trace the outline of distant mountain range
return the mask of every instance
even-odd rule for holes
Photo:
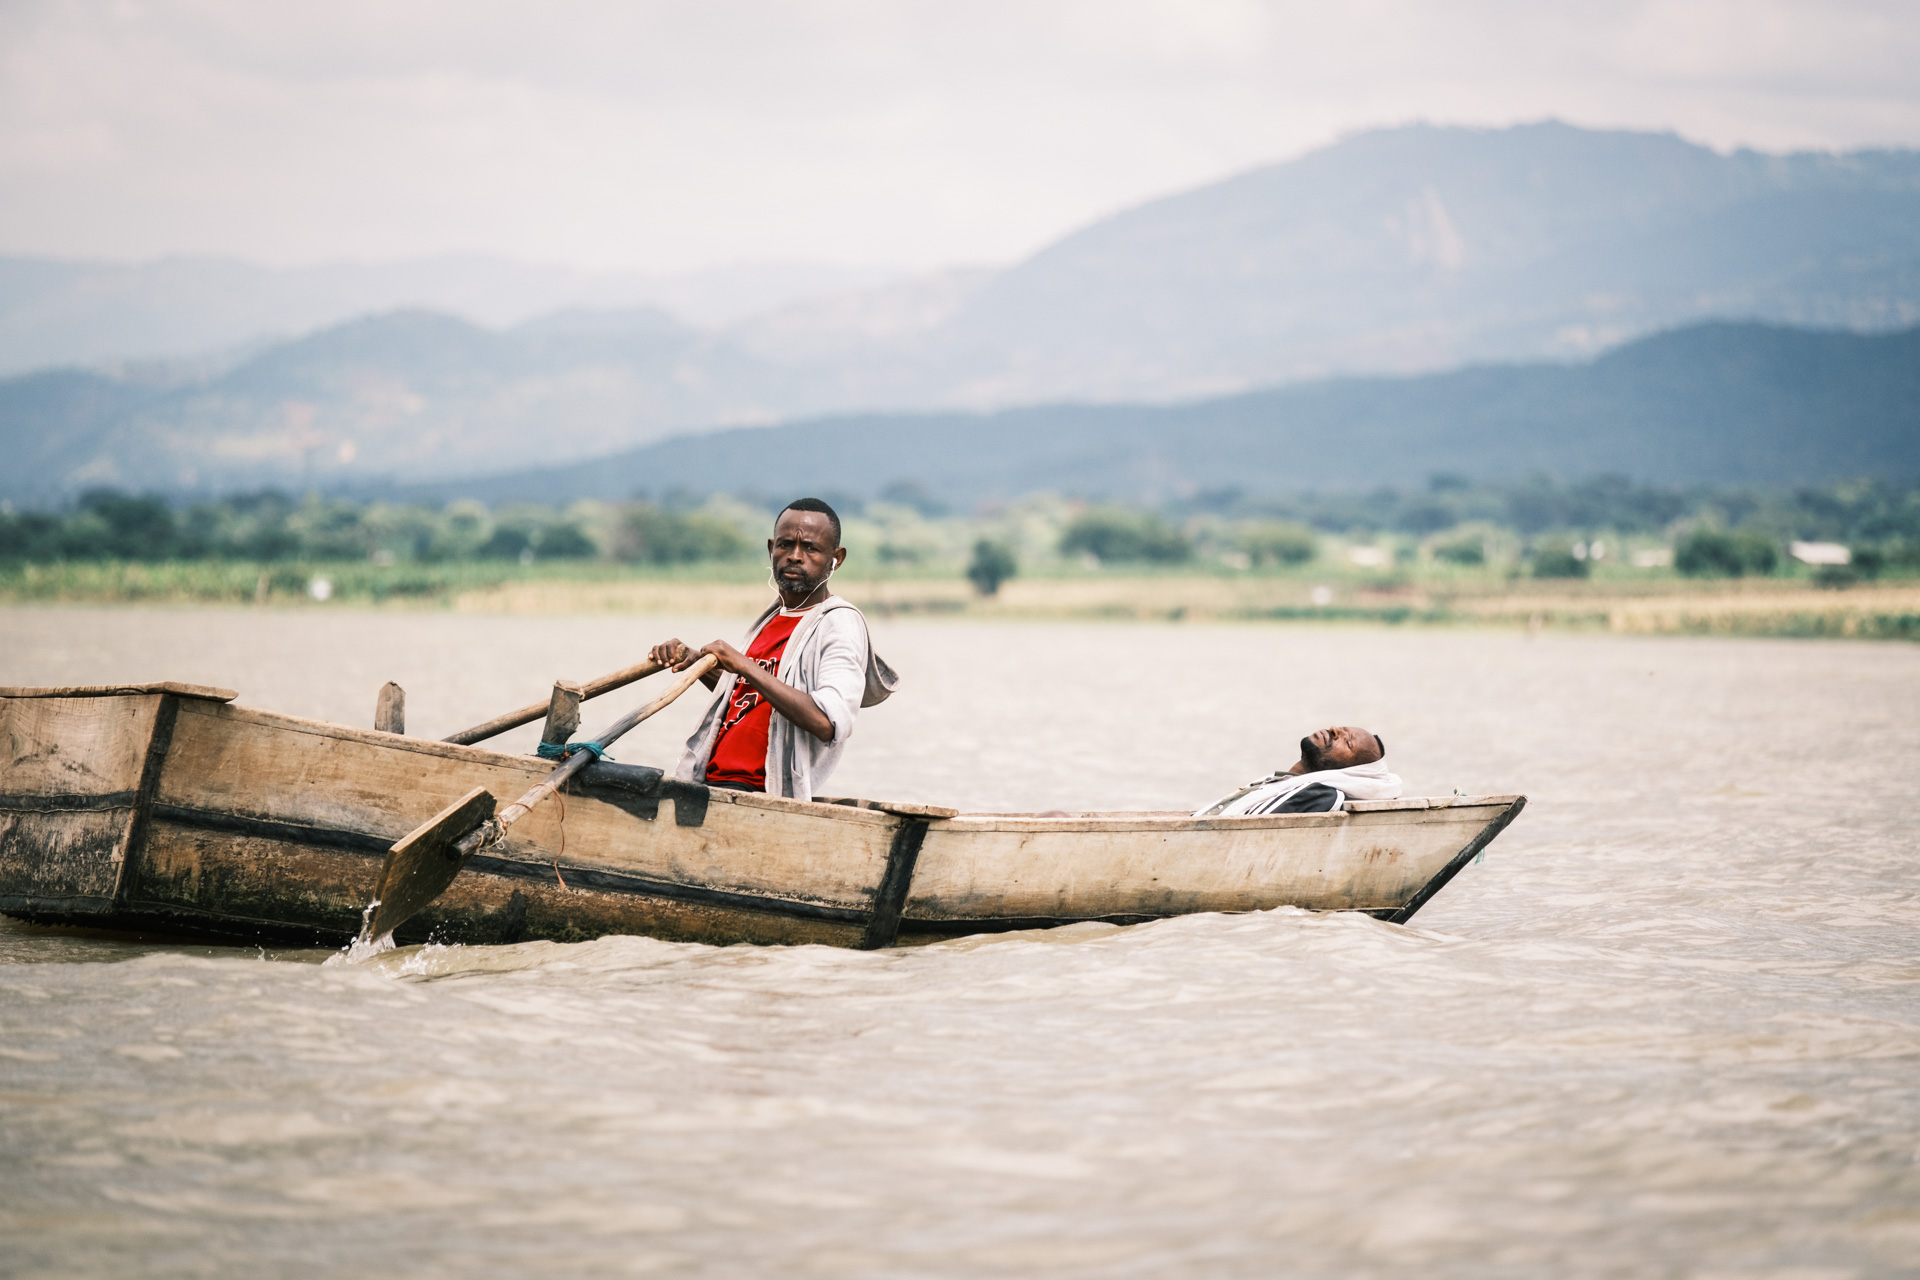
[[[227,259],[182,256],[144,263],[79,262],[0,255],[0,377],[51,367],[180,362],[234,364],[242,354],[343,323],[397,310],[435,310],[484,326],[503,329],[558,310],[659,308],[696,327],[722,327],[825,294],[838,295],[891,281],[898,272],[801,264],[746,264],[675,274],[599,272],[531,264],[480,255],[462,255],[379,264],[340,264],[278,270]]]
[[[369,477],[424,478],[522,466],[535,459],[566,461],[709,423],[716,414],[737,421],[770,421],[774,375],[751,361],[730,360],[701,335],[657,312],[565,313],[500,334],[434,313],[405,312],[359,321],[274,347],[214,376],[181,380],[57,370],[0,381],[0,443],[14,464],[0,481],[0,497],[46,502],[93,484],[194,494],[260,486],[337,487]]]
[[[120,270],[0,259],[0,369],[53,352],[169,332],[186,352],[255,327],[372,298],[432,300],[441,311],[400,310],[186,364],[35,373],[0,381],[0,444],[12,450],[0,497],[52,501],[92,483],[192,493],[261,485],[343,487],[438,482],[588,459],[707,429],[859,412],[979,409],[1071,401],[1156,403],[1214,397],[1311,379],[1586,357],[1635,337],[1711,318],[1884,332],[1920,323],[1920,152],[1724,156],[1669,135],[1594,131],[1544,124],[1502,130],[1414,127],[1363,134],[1311,155],[1107,218],[1003,272],[960,271],[802,297],[804,280],[711,280],[670,306],[591,309],[645,292],[642,280],[590,279],[476,260],[292,274],[189,261]],[[461,310],[492,321],[543,297],[573,308],[499,329],[443,313]],[[754,314],[718,306],[731,287],[736,304],[757,287],[766,305]]]
[[[862,415],[679,438],[594,462],[411,490],[407,497],[550,501],[722,490],[778,496],[809,492],[866,499],[899,482],[915,483],[937,497],[968,504],[1042,490],[1095,498],[1163,499],[1215,489],[1260,494],[1417,484],[1444,472],[1482,479],[1613,474],[1670,485],[1709,483],[1783,488],[1860,476],[1920,480],[1920,327],[1879,336],[1714,321],[1630,343],[1587,363],[1485,366],[1438,374],[1329,380],[1166,407],[1058,405],[995,412]]]
[[[1415,127],[1368,133],[1305,157],[1108,218],[996,277],[925,342],[924,373],[955,401],[1001,404],[1050,398],[1147,399],[1217,393],[1329,374],[1439,370],[1467,363],[1589,355],[1629,338],[1707,318],[1757,319],[1804,326],[1887,329],[1920,323],[1920,152],[1721,156],[1671,135],[1592,131],[1551,123],[1503,130]]]

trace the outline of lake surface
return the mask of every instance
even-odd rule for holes
[[[1920,787],[1920,646],[1326,628],[1024,625],[878,621],[879,647],[907,678],[897,698],[865,714],[834,791],[982,808],[1191,807],[1291,759],[1301,732],[1340,721],[1376,728],[1412,794],[1527,792],[1530,808],[1408,927],[1288,910],[972,939],[899,952],[699,947],[620,937],[579,945],[403,949],[360,967],[322,966],[323,954],[110,941],[0,924],[0,1273],[16,1276],[1662,1276],[1815,1278],[1920,1275]],[[737,638],[737,622],[649,618],[473,619],[445,614],[0,609],[0,685],[183,679],[236,687],[244,704],[368,725],[383,680],[407,687],[410,731],[434,737],[639,657],[658,638]],[[700,707],[693,695],[615,748],[620,760],[670,764]],[[643,686],[588,706],[588,730],[641,700]]]

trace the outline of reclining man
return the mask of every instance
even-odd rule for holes
[[[801,498],[779,512],[768,548],[777,598],[750,627],[743,652],[718,639],[695,652],[677,638],[653,647],[650,657],[681,671],[703,654],[716,654],[719,665],[703,679],[718,694],[691,739],[675,775],[682,780],[809,801],[836,767],[851,735],[857,710],[887,699],[897,685],[898,675],[874,653],[863,615],[852,603],[830,593],[827,583],[846,557],[838,515],[820,499]]]
[[[1300,758],[1288,770],[1263,778],[1198,811],[1193,816],[1232,816],[1333,811],[1349,800],[1396,800],[1402,793],[1402,780],[1384,766],[1385,743],[1373,732],[1353,726],[1335,726],[1318,731],[1300,740]]]

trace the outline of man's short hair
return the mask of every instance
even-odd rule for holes
[[[811,497],[804,497],[788,503],[776,516],[776,525],[781,516],[788,511],[799,511],[823,514],[828,520],[832,528],[835,549],[841,545],[842,531],[841,521],[834,509],[823,500]]]

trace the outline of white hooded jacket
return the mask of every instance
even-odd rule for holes
[[[809,801],[835,770],[851,735],[858,709],[882,702],[897,688],[899,675],[873,651],[865,619],[856,606],[841,597],[832,596],[807,611],[786,644],[776,674],[780,680],[809,695],[833,726],[833,736],[825,743],[775,712],[770,716],[765,793]],[[687,745],[674,777],[687,782],[704,782],[725,712],[738,677],[728,672],[718,681],[715,698]],[[781,608],[777,599],[751,626],[741,647],[744,652]]]
[[[1402,794],[1402,780],[1388,769],[1383,761],[1339,769],[1313,771],[1301,774],[1278,774],[1254,783],[1196,812],[1193,816],[1248,816],[1272,812],[1297,791],[1316,784],[1330,787],[1341,793],[1333,806],[1337,809],[1349,799],[1366,800],[1397,800]]]

